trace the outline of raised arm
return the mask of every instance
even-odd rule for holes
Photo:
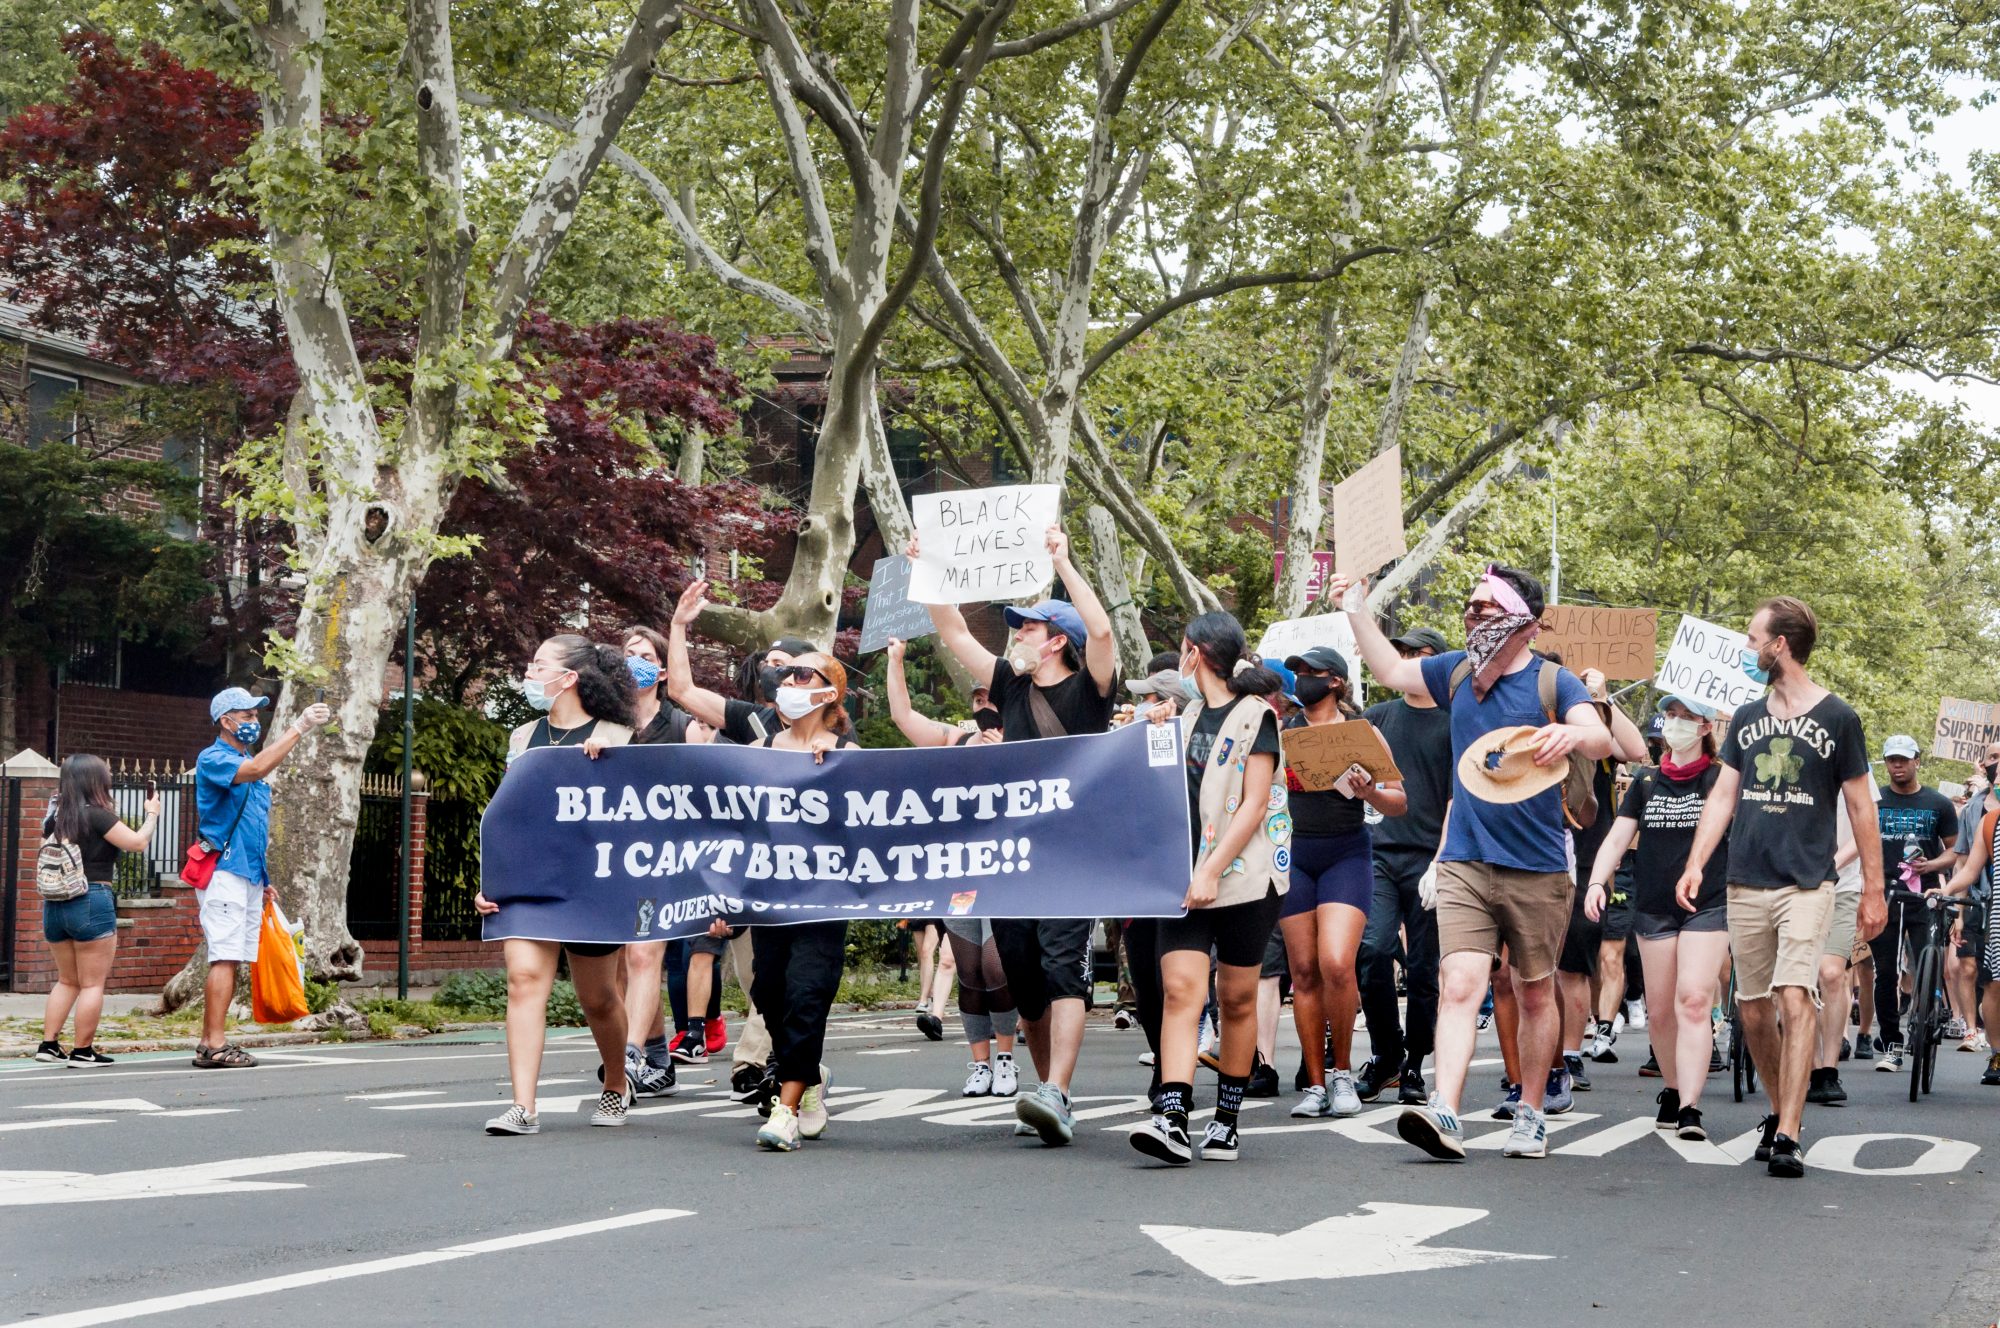
[[[666,664],[668,695],[673,702],[710,727],[720,730],[726,722],[726,698],[711,690],[699,687],[694,683],[686,631],[706,604],[707,581],[696,579],[687,586],[680,597],[670,623]]]
[[[907,646],[901,639],[891,638],[887,647],[886,685],[891,716],[899,729],[915,747],[948,747],[960,734],[956,728],[917,712],[911,702],[904,665]]]
[[[1322,593],[1339,601],[1354,631],[1360,655],[1373,676],[1385,686],[1406,693],[1423,691],[1425,687],[1420,661],[1403,659],[1392,645],[1366,605],[1366,580],[1356,580],[1335,572]]]
[[[273,738],[256,754],[239,764],[233,783],[244,784],[263,779],[273,772],[287,758],[307,732],[330,721],[331,709],[323,703],[316,703],[304,710],[297,719],[280,734]]]
[[[1108,694],[1116,680],[1118,665],[1116,645],[1111,621],[1098,596],[1071,559],[1068,536],[1058,527],[1051,525],[1046,533],[1047,546],[1055,569],[1086,628],[1087,638],[1081,647],[1086,667],[1100,695]]]
[[[149,845],[157,825],[161,809],[161,801],[157,793],[150,793],[145,802],[145,815],[142,825],[136,830],[120,821],[108,828],[103,837],[116,848],[126,852],[143,852]]]
[[[1609,696],[1607,679],[1599,669],[1586,669],[1579,676],[1594,700],[1605,705],[1609,713],[1608,726],[1612,742],[1610,755],[1617,760],[1628,762],[1644,762],[1649,755],[1643,735],[1629,716]]]
[[[985,648],[971,632],[959,607],[947,604],[935,604],[927,606],[940,641],[978,685],[991,686],[997,657]],[[913,535],[906,549],[907,555],[914,561],[919,555],[919,542]]]

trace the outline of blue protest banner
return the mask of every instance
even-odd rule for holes
[[[954,748],[833,751],[818,765],[805,754],[727,745],[613,747],[594,762],[578,748],[528,750],[513,762],[484,815],[481,830],[481,891],[501,908],[484,919],[484,939],[526,938],[604,944],[704,933],[714,917],[754,925],[869,918],[1179,916],[1190,874],[1191,831],[1179,726],[1135,724],[1106,734]]]

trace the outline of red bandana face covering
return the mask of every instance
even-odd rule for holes
[[[1482,619],[1467,629],[1466,651],[1472,665],[1471,684],[1476,702],[1483,699],[1514,659],[1518,650],[1524,649],[1539,629],[1539,619],[1530,615],[1507,614]]]
[[[1660,768],[1662,775],[1671,781],[1682,782],[1696,778],[1708,767],[1713,758],[1704,750],[1699,750],[1693,760],[1685,765],[1675,765],[1672,759],[1672,753],[1663,753]]]

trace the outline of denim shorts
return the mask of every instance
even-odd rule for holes
[[[110,884],[92,881],[84,895],[62,901],[43,901],[43,922],[45,937],[49,943],[97,941],[115,933],[117,920],[114,894]]]

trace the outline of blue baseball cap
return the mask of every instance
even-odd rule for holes
[[[1288,701],[1303,708],[1303,703],[1296,697],[1297,674],[1284,664],[1269,660],[1264,660],[1263,665],[1278,676],[1281,682],[1281,694]]]
[[[255,695],[242,687],[230,687],[212,697],[209,710],[212,723],[217,722],[223,714],[235,711],[261,709],[271,705],[270,698]]]
[[[1080,654],[1085,648],[1088,633],[1081,617],[1073,605],[1066,601],[1050,598],[1025,609],[1009,606],[1004,610],[1003,617],[1009,629],[1018,629],[1026,622],[1044,622],[1053,631],[1064,636]]]
[[[1717,718],[1719,712],[1712,706],[1678,694],[1668,694],[1661,697],[1656,706],[1656,713],[1663,715],[1668,704],[1677,702],[1699,718],[1712,721]]]

